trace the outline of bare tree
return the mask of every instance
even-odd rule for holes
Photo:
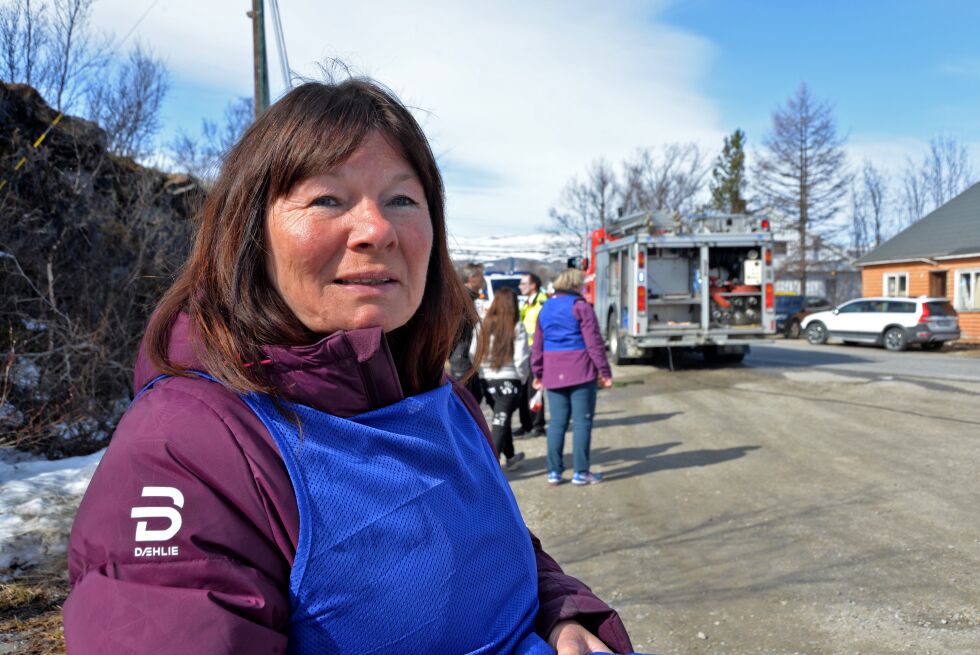
[[[209,181],[214,175],[223,157],[240,138],[252,121],[254,113],[252,98],[243,97],[229,103],[225,108],[224,121],[220,125],[216,122],[208,119],[203,120],[200,137],[193,137],[182,130],[169,146],[177,168]]]
[[[33,3],[29,0],[17,0],[0,7],[0,67],[3,71],[4,78],[10,81],[21,81],[29,85],[36,86],[43,84],[45,57],[41,54],[46,52],[48,29],[48,8],[46,4]]]
[[[0,68],[10,82],[32,85],[56,109],[66,112],[80,110],[85,117],[101,125],[108,133],[110,147],[118,154],[138,158],[148,155],[159,124],[159,113],[168,87],[167,72],[161,61],[137,46],[124,61],[115,61],[108,56],[108,37],[92,32],[89,23],[94,0],[53,0],[49,1],[14,0],[0,7]]]
[[[963,191],[975,181],[975,177],[966,147],[950,136],[940,137],[930,139],[929,150],[918,164],[908,158],[902,178],[902,187],[903,193],[901,201],[902,213],[906,225],[911,225],[929,212],[944,204]]]
[[[613,218],[613,210],[618,194],[618,185],[614,171],[603,158],[592,162],[587,171],[584,181],[574,178],[568,182],[562,192],[558,205],[550,210],[552,225],[548,230],[559,238],[558,247],[562,254],[579,251],[584,241],[594,229],[605,226]]]
[[[858,256],[869,249],[881,245],[886,231],[886,204],[889,192],[886,178],[870,161],[865,160],[860,174],[854,181],[851,192],[852,210],[851,230],[852,234],[852,246]]]
[[[797,269],[802,293],[806,293],[807,275],[807,254],[812,245],[831,236],[831,223],[838,213],[848,190],[849,178],[845,171],[846,157],[843,148],[844,139],[838,136],[831,106],[812,97],[804,82],[785,105],[773,111],[771,132],[766,136],[755,171],[760,194],[782,219],[785,228],[795,231],[798,237],[796,245]]]
[[[169,86],[169,77],[166,69],[161,61],[138,46],[130,54],[126,63],[118,67],[115,75],[92,87],[89,94],[89,117],[100,125],[108,133],[110,150],[120,155],[138,159],[148,156],[152,150],[153,138],[159,128],[159,113]]]
[[[695,143],[669,143],[659,151],[649,148],[640,149],[633,159],[624,163],[624,176],[623,205],[626,210],[649,209],[684,213],[694,209],[697,197],[701,193],[708,170],[704,156]]]
[[[850,226],[852,250],[857,257],[868,251],[869,243],[868,209],[860,184],[853,181],[850,191],[851,197],[851,221]]]
[[[93,34],[89,29],[89,22],[93,0],[54,0],[48,47],[49,51],[47,64],[50,71],[50,78],[46,89],[39,89],[59,111],[69,111],[74,109],[85,89],[86,83],[108,65],[107,45],[104,39]]]

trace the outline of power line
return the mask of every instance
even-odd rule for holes
[[[281,15],[278,4],[278,0],[270,0],[272,12],[273,24],[278,56],[284,84],[287,90],[292,87],[291,76],[286,49],[286,44],[281,21]]]
[[[137,28],[158,3],[160,0],[153,0],[153,1],[131,28],[118,42],[117,47],[121,46]]]

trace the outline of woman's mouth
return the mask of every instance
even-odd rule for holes
[[[337,283],[343,285],[361,285],[376,286],[394,282],[396,280],[389,278],[351,278],[347,279],[341,279],[337,280]]]

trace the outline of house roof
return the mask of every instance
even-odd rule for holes
[[[857,267],[878,263],[905,261],[926,258],[965,256],[980,253],[980,183],[977,183],[856,261]]]

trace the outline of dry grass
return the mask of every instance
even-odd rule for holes
[[[64,558],[5,583],[0,583],[0,651],[6,646],[15,646],[14,652],[31,655],[65,654],[61,606],[68,593],[68,583]]]

